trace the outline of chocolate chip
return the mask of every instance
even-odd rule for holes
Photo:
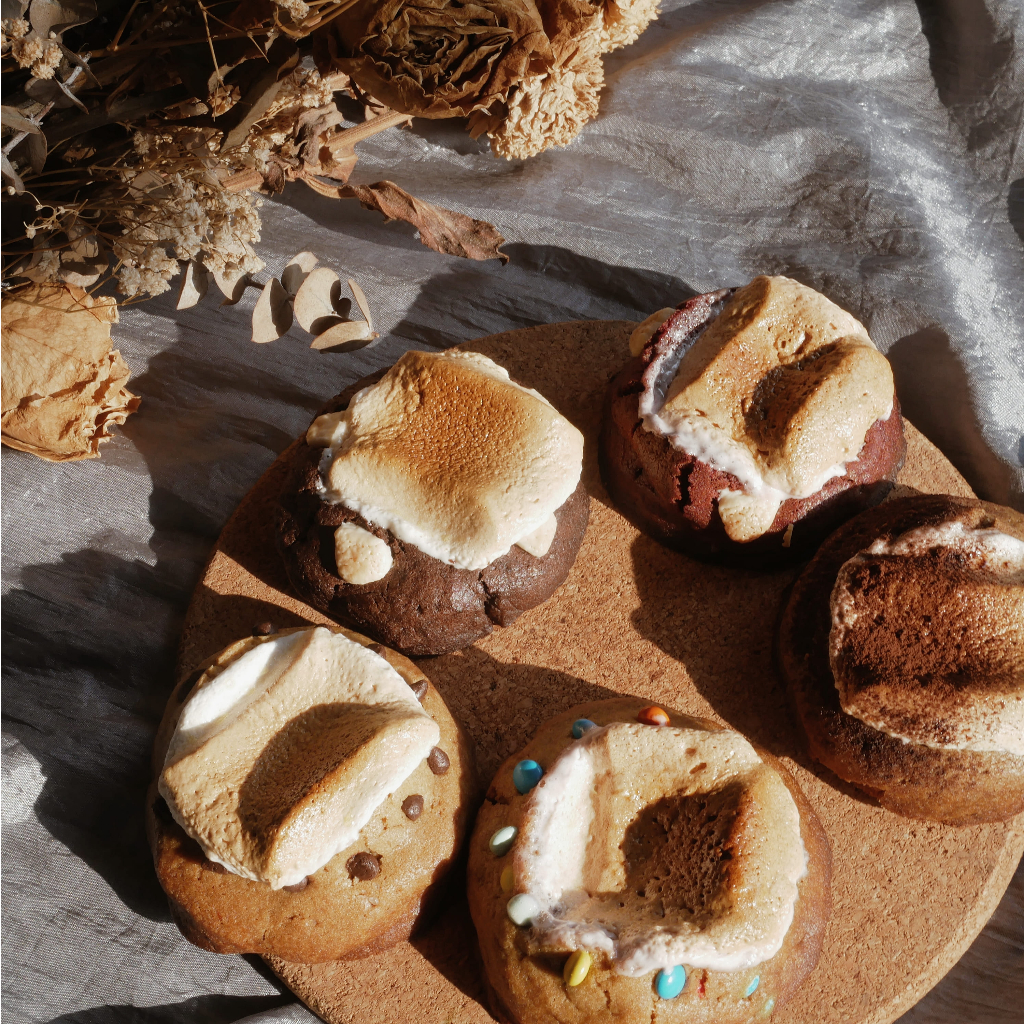
[[[378,876],[380,872],[381,856],[362,851],[349,858],[346,865],[350,877],[357,880],[368,881]]]
[[[424,801],[422,796],[418,794],[414,794],[405,798],[402,804],[402,810],[408,819],[415,820],[421,815],[423,808]]]
[[[431,750],[427,758],[427,763],[431,771],[436,775],[443,775],[450,769],[450,760],[447,754],[440,748],[435,746]]]
[[[385,657],[386,648],[382,645],[378,643],[373,643],[368,645],[368,649],[374,653],[382,657]]]
[[[252,636],[266,636],[271,635],[276,632],[276,628],[272,622],[268,621],[265,621],[254,624],[252,631]]]
[[[410,686],[418,701],[422,702],[427,692],[429,685],[427,679],[422,679],[411,685]]]
[[[204,862],[204,867],[209,870],[215,873],[225,874],[228,873],[228,869],[222,864],[206,859]]]
[[[310,879],[308,875],[299,882],[292,885],[287,885],[282,887],[286,892],[294,893],[302,891],[310,884]]]

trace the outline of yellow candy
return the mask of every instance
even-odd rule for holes
[[[503,870],[500,877],[500,884],[503,892],[510,892],[514,884],[514,872],[511,865],[507,865]]]
[[[571,954],[565,964],[563,971],[563,979],[568,986],[575,987],[581,984],[588,975],[593,959],[587,950],[577,950]]]

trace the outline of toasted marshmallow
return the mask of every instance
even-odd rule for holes
[[[464,569],[482,569],[542,528],[577,487],[582,471],[583,435],[538,393],[511,382],[506,370],[477,353],[448,351],[443,353],[407,352],[378,383],[356,393],[346,410],[317,418],[307,434],[309,444],[327,444],[321,463],[324,500],[340,503],[435,558]]]
[[[680,346],[674,356],[675,364],[659,374],[656,385],[641,395],[639,412],[645,429],[666,437],[674,446],[739,479],[743,491],[726,490],[718,508],[727,532],[735,541],[749,541],[768,531],[783,500],[810,496],[857,458],[871,424],[891,415],[895,390],[891,368],[857,320],[816,291],[787,278],[761,276],[736,292],[721,312],[688,346]]]
[[[380,580],[387,575],[393,564],[393,556],[388,543],[354,523],[346,522],[335,529],[335,557],[339,577],[350,584],[363,585]]]
[[[516,891],[529,893],[541,908],[531,922],[542,947],[554,950],[599,949],[609,956],[617,973],[633,977],[679,964],[715,970],[740,970],[766,961],[778,952],[794,917],[799,881],[807,872],[807,854],[801,837],[799,811],[784,781],[738,732],[616,723],[590,731],[563,751],[528,797],[513,860]]]
[[[300,882],[353,843],[378,806],[406,780],[439,739],[439,727],[422,708],[408,685],[383,657],[338,633],[317,626],[257,643],[215,675],[211,673],[183,708],[168,748],[159,788],[175,819],[200,846],[209,859],[246,878],[267,883],[274,889]]]
[[[840,570],[831,597],[830,661],[843,710],[874,728],[898,739],[939,749],[1002,751],[1024,756],[1024,542],[993,528],[972,528],[955,520],[910,531],[892,540],[879,540],[847,561]]]

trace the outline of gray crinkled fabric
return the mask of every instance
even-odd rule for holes
[[[411,131],[389,131],[363,144],[356,182],[391,178],[418,196],[489,219],[507,236],[510,265],[468,263],[427,251],[405,224],[387,225],[352,201],[332,202],[295,185],[265,207],[262,253],[273,274],[298,250],[309,249],[363,286],[384,333],[376,347],[349,356],[312,353],[298,329],[273,345],[250,345],[247,324],[255,293],[237,308],[219,308],[212,292],[199,307],[178,314],[171,295],[126,310],[114,333],[143,404],[96,461],[62,465],[3,450],[3,931],[5,1020],[105,1024],[119,1022],[312,1021],[254,958],[222,957],[190,947],[172,924],[149,862],[142,817],[150,744],[171,684],[179,624],[205,558],[228,514],[324,399],[411,347],[438,346],[544,321],[641,317],[696,292],[743,283],[760,272],[788,274],[819,289],[860,318],[893,363],[905,414],[946,453],[983,497],[1024,509],[1024,15],[1018,0],[665,1],[663,15],[633,46],[609,56],[601,115],[571,147],[520,164],[497,160],[453,123],[416,121]],[[1024,997],[1024,877],[1019,873],[995,918],[958,967],[904,1021],[1015,1021]]]

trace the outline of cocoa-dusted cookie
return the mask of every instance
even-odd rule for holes
[[[698,295],[677,307],[654,314],[633,333],[630,359],[610,383],[606,397],[599,451],[602,478],[616,506],[640,529],[666,545],[702,559],[768,567],[805,558],[842,521],[885,498],[904,460],[905,441],[890,368],[859,322],[818,293],[785,277],[759,277],[745,287]]]
[[[407,938],[443,897],[475,805],[477,788],[467,741],[431,682],[406,658],[346,629],[288,629],[235,642],[179,684],[172,696],[154,744],[154,781],[147,796],[147,828],[157,874],[180,930],[195,945],[215,952],[272,955],[289,961],[311,963],[368,956]],[[363,684],[338,690],[338,677],[363,672]],[[244,658],[263,660],[249,672]],[[219,679],[221,693],[210,688]]]
[[[492,782],[469,843],[468,892],[495,1016],[508,1024],[647,1024],[651,1021],[715,1024],[765,1019],[798,988],[817,963],[830,910],[831,853],[823,828],[801,789],[777,759],[724,727],[627,697],[580,705],[544,723],[532,741],[502,765]]]
[[[590,502],[581,481],[582,435],[538,394],[516,385],[491,359],[472,353],[408,353],[391,369],[359,382],[331,401],[294,449],[288,482],[281,497],[276,536],[289,578],[299,597],[336,619],[410,655],[442,654],[460,649],[546,600],[566,578],[583,540]]]
[[[830,536],[795,582],[782,614],[776,644],[777,660],[808,742],[810,755],[895,813],[957,825],[1003,820],[1024,810],[1024,515],[986,502],[940,495],[917,495],[889,501],[856,517]]]

